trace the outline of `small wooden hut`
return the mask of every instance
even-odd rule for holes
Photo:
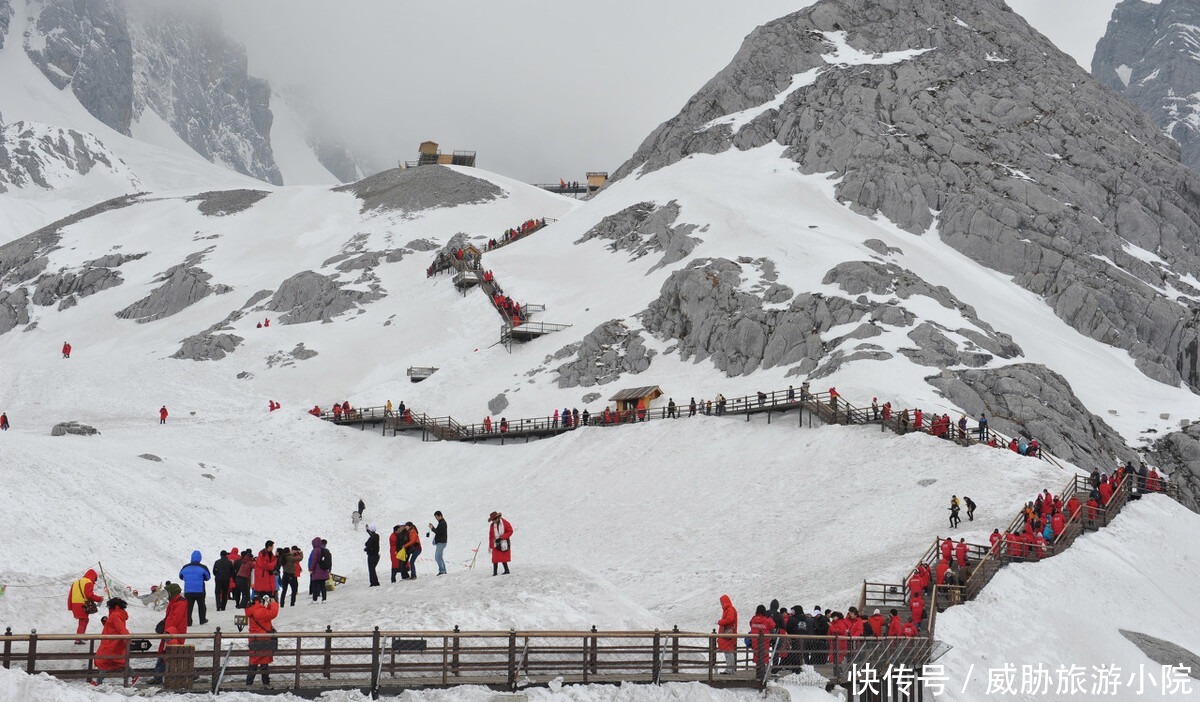
[[[650,402],[664,394],[660,387],[656,385],[623,389],[610,398],[609,401],[615,402],[617,411],[637,410],[639,405],[644,399],[644,407],[648,407]]]

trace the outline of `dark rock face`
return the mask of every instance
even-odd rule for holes
[[[1096,79],[1124,96],[1147,113],[1161,129],[1180,144],[1183,163],[1200,171],[1200,124],[1196,120],[1200,113],[1200,59],[1193,50],[1200,38],[1200,5],[1192,0],[1163,0],[1161,4],[1132,0],[1123,0],[1114,10],[1105,35],[1097,44],[1092,64],[1092,72]]]
[[[689,235],[697,228],[693,225],[673,226],[681,211],[676,201],[672,201],[661,207],[651,202],[638,203],[612,215],[607,216],[575,242],[576,244],[595,239],[603,239],[611,241],[607,248],[612,251],[627,251],[632,259],[638,259],[655,252],[660,252],[664,255],[648,272],[685,259],[701,240]]]
[[[1146,461],[1156,465],[1169,474],[1170,480],[1179,486],[1181,503],[1194,511],[1200,512],[1200,423],[1191,423],[1180,431],[1170,433],[1154,442],[1145,453]]]
[[[1200,680],[1200,656],[1174,643],[1142,633],[1119,629],[1120,634],[1133,643],[1149,658],[1160,665],[1169,666],[1181,666],[1187,669],[1189,677]]]
[[[489,414],[494,415],[498,415],[502,412],[510,405],[505,393],[499,393],[487,403]]]
[[[3,49],[5,40],[9,27],[9,23],[13,14],[13,11],[9,0],[0,0],[0,49]]]
[[[265,308],[280,314],[279,323],[284,324],[298,324],[316,321],[329,322],[337,315],[357,308],[359,304],[381,299],[384,295],[377,285],[372,285],[372,291],[366,292],[344,289],[342,284],[331,277],[310,271],[304,271],[284,280]]]
[[[226,191],[209,191],[185,198],[186,201],[198,201],[198,209],[204,216],[224,216],[245,211],[270,194],[266,191],[239,189]]]
[[[80,436],[90,436],[100,434],[98,430],[91,426],[72,421],[70,422],[61,422],[55,425],[51,431],[51,436],[77,435]]]
[[[578,343],[569,345],[555,354],[555,358],[575,357],[555,369],[558,375],[557,383],[560,388],[587,387],[604,384],[620,379],[623,374],[637,374],[648,370],[657,352],[646,348],[640,331],[631,331],[620,320],[613,320],[598,326]]]
[[[129,135],[133,101],[133,51],[123,6],[110,0],[46,0],[37,15],[34,27],[36,33],[26,37],[25,50],[32,61],[56,87],[63,89],[69,86],[84,107],[103,123],[124,134]]]
[[[827,0],[754,30],[728,67],[707,83],[676,116],[655,130],[614,177],[654,171],[693,154],[752,148],[777,141],[803,173],[834,173],[837,196],[861,214],[880,214],[918,236],[935,224],[943,242],[1045,299],[1061,319],[1085,335],[1130,352],[1140,370],[1151,378],[1200,390],[1196,291],[1183,277],[1200,274],[1200,250],[1195,241],[1200,222],[1200,176],[1178,161],[1178,147],[1140,110],[1114,96],[999,0]],[[744,110],[745,122],[726,117]]]
[[[414,213],[431,209],[480,203],[506,197],[506,193],[501,188],[490,182],[457,172],[447,167],[431,165],[414,168],[387,170],[352,184],[335,188],[339,192],[350,192],[362,200],[362,211],[377,210],[395,211],[401,213]]]
[[[97,167],[129,178],[131,187],[134,181],[125,164],[108,150],[95,136],[71,130],[20,121],[0,128],[0,193],[8,191],[10,187],[20,188],[32,185],[47,189],[56,188],[62,180],[64,171],[85,175]]]
[[[925,379],[953,403],[975,418],[986,412],[991,427],[1004,434],[1013,435],[1019,434],[1035,438],[1052,454],[1086,469],[1112,467],[1116,459],[1124,461],[1137,459],[1135,452],[1128,448],[1121,436],[1101,419],[1089,412],[1078,399],[1065,379],[1045,366],[1032,364],[1017,364],[995,369],[978,369],[951,371]]]
[[[163,284],[148,295],[117,312],[116,317],[124,319],[133,319],[141,323],[149,322],[173,315],[209,295],[224,290],[209,284],[212,276],[197,265],[203,260],[204,252],[198,252],[188,257],[183,264],[172,267],[159,275],[156,281]]]

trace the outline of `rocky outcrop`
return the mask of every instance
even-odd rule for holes
[[[223,359],[226,355],[230,354],[244,341],[243,337],[227,333],[217,333],[215,329],[210,329],[182,340],[181,348],[170,357],[177,359],[185,359],[197,361],[211,360],[215,361]]]
[[[380,210],[410,215],[426,210],[487,202],[507,196],[504,190],[490,182],[464,174],[443,166],[432,165],[413,168],[387,170],[349,185],[337,187],[334,191],[351,193],[362,200],[362,211]]]
[[[9,24],[13,14],[13,11],[9,0],[0,0],[0,50],[4,49],[5,38],[8,32]]]
[[[6,333],[15,328],[29,323],[28,305],[29,301],[27,292],[23,287],[7,291],[0,291],[0,334]]]
[[[677,202],[673,200],[663,207],[651,202],[642,202],[628,207],[614,214],[607,216],[574,243],[578,244],[595,239],[604,239],[612,242],[606,246],[611,251],[627,251],[633,261],[654,252],[660,252],[664,255],[648,272],[679,261],[689,256],[700,240],[689,235],[696,229],[695,225],[673,226],[679,215],[680,209]]]
[[[138,181],[126,164],[113,154],[93,135],[37,123],[20,121],[9,125],[0,126],[0,193],[31,186],[47,189],[62,187],[78,176],[86,175],[96,168],[128,183],[131,189],[135,189]]]
[[[1200,680],[1200,656],[1183,647],[1168,641],[1142,633],[1119,629],[1120,634],[1135,645],[1151,660],[1163,666],[1179,666],[1192,678]]]
[[[1092,74],[1101,82],[1121,94],[1148,114],[1160,128],[1180,145],[1183,162],[1200,171],[1200,59],[1195,50],[1200,38],[1200,6],[1193,0],[1164,0],[1152,3],[1141,0],[1122,0],[1114,10],[1105,35],[1098,41],[1092,62]]]
[[[208,191],[184,198],[187,202],[197,202],[200,213],[206,216],[224,216],[245,211],[270,194],[266,191],[242,189],[223,191]]]
[[[489,414],[494,415],[498,415],[502,412],[510,405],[505,393],[499,393],[487,403]]]
[[[100,121],[122,134],[129,135],[133,109],[133,50],[123,5],[112,0],[90,0],[84,3],[73,0],[44,0],[27,6],[36,15],[30,31],[25,35],[25,52],[50,82],[60,89],[70,88],[83,106]]]
[[[327,323],[337,316],[364,304],[384,297],[382,290],[376,283],[370,291],[348,290],[334,278],[310,271],[305,271],[294,275],[283,282],[273,295],[266,308],[280,315],[279,320],[280,324],[298,324],[316,321]]]
[[[1127,447],[1121,436],[1101,419],[1088,411],[1062,376],[1044,366],[1035,364],[1016,364],[999,368],[944,371],[942,375],[925,378],[950,402],[975,418],[986,412],[991,428],[1008,435],[1020,435],[1036,438],[1052,454],[1085,469],[1111,467],[1115,460],[1136,460],[1135,452]]]
[[[36,305],[47,306],[58,303],[60,310],[76,305],[78,298],[86,297],[106,289],[120,285],[123,281],[121,273],[116,269],[105,267],[97,267],[83,270],[79,272],[64,271],[39,278],[31,300]]]
[[[210,285],[211,275],[198,266],[206,252],[198,252],[188,257],[183,264],[174,266],[161,274],[153,281],[163,283],[145,297],[117,312],[116,317],[124,319],[133,319],[141,324],[173,315],[211,294],[227,291],[227,288]]]
[[[182,140],[203,157],[241,173],[281,186],[282,177],[274,159],[269,136],[273,119],[269,106],[271,94],[269,82],[249,75],[245,48],[225,36],[214,13],[189,8],[185,3],[131,3],[129,8],[129,30],[134,49],[132,72],[135,115],[149,108],[162,117]]]
[[[1158,466],[1168,474],[1171,481],[1177,484],[1180,490],[1180,502],[1192,510],[1200,513],[1200,423],[1193,422],[1179,431],[1169,433],[1153,442],[1144,453],[1147,462]]]
[[[98,430],[91,426],[79,423],[74,421],[62,422],[55,424],[51,431],[52,436],[76,435],[81,436],[90,436],[100,434]]]
[[[266,361],[268,368],[277,366],[285,367],[294,365],[295,362],[309,359],[318,355],[317,351],[308,348],[301,342],[290,352],[280,351],[273,353],[267,357]]]
[[[565,358],[574,355],[574,359],[555,368],[558,386],[564,388],[601,385],[617,380],[624,374],[638,374],[647,370],[657,352],[646,348],[640,330],[630,330],[621,320],[612,320],[598,326],[579,342],[565,347],[555,354],[555,358]]]
[[[1128,351],[1145,375],[1172,385],[1181,381],[1200,391],[1197,291],[1187,281],[1200,276],[1200,252],[1194,234],[1200,221],[1200,176],[1178,161],[1179,148],[1146,115],[1097,82],[999,0],[826,0],[754,30],[728,67],[707,83],[675,117],[655,130],[613,178],[649,173],[695,153],[713,153],[777,143],[804,174],[831,174],[837,197],[861,214],[880,214],[915,236],[936,228],[942,242],[1042,297],[1062,320],[1086,336]]]

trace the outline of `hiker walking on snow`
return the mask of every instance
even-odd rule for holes
[[[234,563],[230,560],[228,551],[222,550],[219,559],[215,561],[211,569],[211,573],[215,588],[216,611],[224,611],[230,598],[230,583],[234,575]]]
[[[70,343],[64,341],[62,348],[62,357],[69,360],[72,347]]]
[[[361,513],[357,511],[352,511],[351,519],[354,530],[357,531],[359,527],[361,520]]]
[[[311,543],[313,548],[309,555],[308,564],[310,575],[310,592],[313,602],[317,602],[318,596],[323,603],[326,599],[326,583],[330,576],[332,565],[332,555],[326,546],[326,542],[320,537],[314,537]]]
[[[97,576],[95,569],[89,569],[81,578],[73,582],[69,591],[68,608],[78,621],[77,628],[77,635],[86,633],[90,614],[99,610],[96,604],[105,600],[93,591]],[[81,639],[77,639],[75,643],[80,646],[84,643]]]
[[[165,405],[164,405],[159,409],[160,424],[165,424],[169,413]]]
[[[0,413],[0,430],[7,431],[10,427],[9,421],[6,413]]]
[[[430,523],[428,528],[432,531],[435,548],[435,561],[438,567],[438,576],[447,573],[443,556],[444,550],[447,544],[447,536],[448,526],[440,510],[434,513],[436,524]]]
[[[973,517],[976,505],[968,496],[964,496],[964,501],[966,505],[967,509],[967,515],[969,521],[973,521]]]
[[[493,576],[498,575],[499,565],[503,564],[505,574],[510,574],[509,563],[511,559],[511,549],[510,540],[514,529],[507,520],[503,519],[501,513],[494,511],[489,516],[489,544],[493,567]]]
[[[949,508],[950,514],[951,512],[949,519],[951,528],[957,528],[961,520],[959,516],[960,508],[956,500],[954,501]]]
[[[207,623],[206,608],[206,588],[205,584],[211,577],[208,567],[201,563],[202,558],[200,550],[193,550],[191,557],[191,561],[180,570],[179,577],[183,582],[183,590],[187,604],[187,611],[188,625],[193,626],[192,612],[194,607],[198,604],[199,616],[199,622],[202,626]]]
[[[362,517],[365,510],[365,503],[361,497],[358,502],[357,509],[360,518]]]

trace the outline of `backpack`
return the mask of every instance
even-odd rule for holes
[[[323,548],[318,561],[318,565],[320,569],[328,571],[332,568],[332,558],[331,553],[328,548]]]

